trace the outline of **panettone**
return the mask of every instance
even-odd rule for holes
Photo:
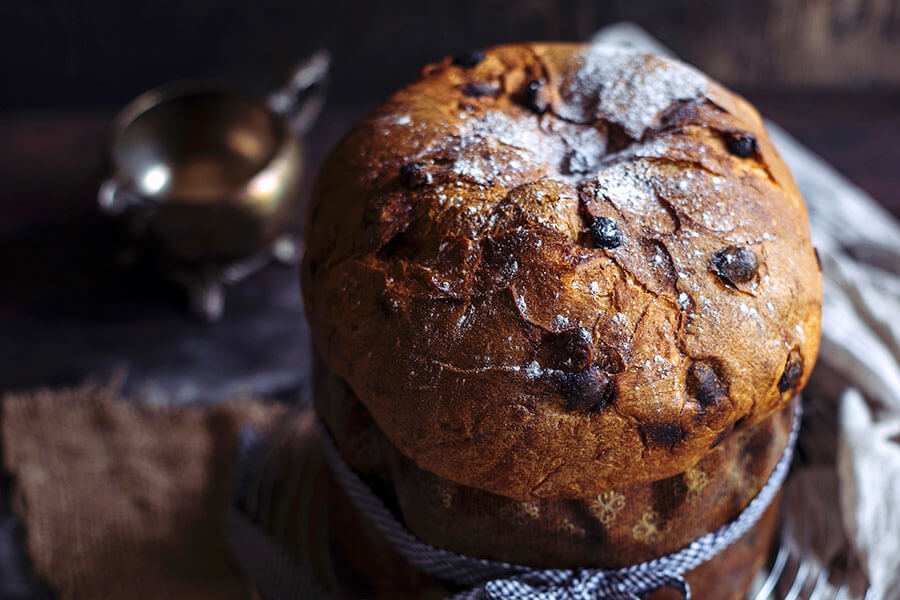
[[[787,407],[805,383],[815,361],[820,330],[821,280],[802,198],[752,106],[695,70],[675,61],[619,49],[573,44],[521,44],[473,52],[426,67],[418,80],[393,95],[346,136],[325,164],[313,194],[301,286],[321,368],[316,403],[349,463],[377,479],[394,496],[407,526],[427,541],[463,552],[540,566],[614,566],[672,551],[735,516],[760,488],[785,447],[791,412]],[[648,534],[607,555],[591,547],[618,535],[599,526],[622,503],[616,494],[626,496],[621,513],[645,520]],[[553,513],[525,548],[515,537],[479,542],[475,533],[503,523],[534,532],[526,506]],[[438,531],[428,493],[476,508],[444,514],[457,529]],[[679,511],[689,528],[661,530],[662,511]],[[357,411],[369,435],[345,428],[339,415]],[[707,480],[697,495],[691,478],[702,472]],[[352,449],[370,441],[370,455]]]

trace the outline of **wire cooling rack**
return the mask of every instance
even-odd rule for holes
[[[809,544],[811,522],[801,513],[785,512],[783,516],[780,535],[764,570],[758,574],[747,600],[766,600],[773,599],[796,600],[852,600],[868,598],[868,591],[864,579],[859,575],[860,566],[852,552],[840,557],[828,564],[823,564],[816,556]]]
[[[867,600],[870,596],[862,565],[846,539],[840,513],[836,476],[833,470],[836,458],[837,427],[834,403],[818,399],[809,399],[805,402],[804,419],[792,472],[785,486],[781,509],[781,526],[766,565],[755,579],[747,600]]]

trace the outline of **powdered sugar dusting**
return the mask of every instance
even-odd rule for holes
[[[689,66],[666,59],[646,55],[630,50],[601,45],[590,45],[579,56],[581,66],[561,87],[562,105],[556,110],[563,118],[584,122],[605,118],[622,126],[627,134],[634,139],[641,139],[645,130],[657,123],[662,112],[678,100],[690,100],[700,98],[707,89],[707,77]]]
[[[554,318],[554,324],[557,329],[561,330],[567,327],[569,323],[568,319],[565,315],[557,314]]]
[[[481,118],[468,120],[462,132],[463,137],[486,138],[495,140],[503,145],[529,151],[537,151],[537,145],[544,141],[540,131],[530,124],[523,124],[511,116],[499,111],[488,111]]]
[[[656,194],[651,185],[648,177],[632,163],[622,162],[602,171],[597,178],[599,191],[621,210],[636,214],[645,214],[656,200]]]
[[[597,196],[602,197],[610,202],[621,211],[637,216],[645,226],[660,233],[669,233],[675,229],[675,223],[671,215],[661,201],[654,184],[655,178],[660,177],[645,160],[639,160],[632,162],[624,161],[610,164],[598,172],[594,184]]]
[[[460,123],[456,134],[441,140],[441,146],[431,150],[452,159],[452,172],[480,185],[502,184],[508,186],[521,183],[521,172],[545,162],[536,153],[540,150],[546,157],[562,154],[563,143],[558,136],[547,135],[530,123],[523,123],[502,112],[493,110],[476,117],[470,117]]]

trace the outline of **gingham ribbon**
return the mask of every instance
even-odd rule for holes
[[[410,564],[427,574],[466,589],[452,596],[452,600],[640,600],[655,591],[666,587],[675,589],[687,600],[691,598],[690,588],[683,576],[722,551],[752,528],[773,501],[787,476],[799,430],[802,408],[798,398],[786,449],[763,488],[735,519],[713,532],[703,536],[677,552],[639,564],[616,570],[588,569],[540,569],[471,557],[431,546],[419,540],[406,529],[397,518],[341,457],[333,439],[321,420],[319,424],[326,457],[337,479],[352,503]]]

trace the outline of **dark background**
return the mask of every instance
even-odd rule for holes
[[[398,0],[391,2],[359,0],[316,0],[307,2],[282,0],[158,0],[151,2],[44,0],[38,1],[6,0],[0,4],[0,56],[2,88],[0,107],[9,110],[120,105],[143,90],[174,79],[204,77],[224,79],[257,89],[274,88],[298,58],[319,46],[331,49],[335,58],[332,100],[341,105],[381,98],[414,75],[425,62],[470,48],[522,40],[584,40],[603,25],[622,20],[635,21],[681,56],[722,81],[743,90],[888,88],[900,86],[900,0],[610,0],[514,0],[500,3],[480,0]]]

